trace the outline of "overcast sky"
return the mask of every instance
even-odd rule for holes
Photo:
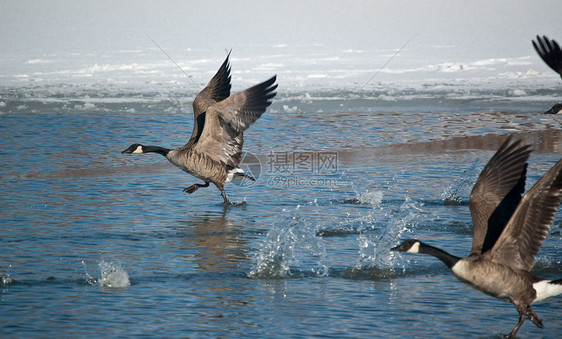
[[[81,52],[142,48],[153,43],[145,37],[149,35],[166,47],[180,44],[184,48],[220,48],[243,47],[250,44],[264,45],[287,44],[333,44],[346,48],[366,49],[374,45],[400,45],[415,33],[420,35],[418,42],[457,44],[467,53],[472,47],[496,47],[497,53],[511,45],[527,44],[536,33],[545,34],[562,41],[562,1],[495,1],[491,0],[465,1],[456,0],[358,1],[306,1],[296,0],[274,1],[141,1],[137,0],[115,1],[87,1],[65,0],[40,1],[18,0],[0,0],[0,43],[2,55],[68,51]]]
[[[21,79],[21,74],[44,78],[60,69],[71,78],[81,71],[87,76],[94,71],[83,70],[91,65],[95,71],[109,63],[115,67],[103,67],[108,73],[93,79],[109,78],[126,64],[146,64],[147,72],[160,67],[163,79],[172,76],[184,77],[149,40],[148,35],[180,62],[196,62],[205,58],[213,59],[200,67],[184,64],[190,74],[205,79],[223,59],[227,49],[233,49],[233,58],[237,58],[235,71],[252,73],[245,78],[249,83],[270,74],[278,73],[297,84],[305,77],[323,77],[326,70],[366,69],[370,75],[389,59],[392,54],[411,39],[407,47],[385,70],[392,73],[392,67],[404,73],[404,79],[424,78],[427,73],[406,73],[408,68],[417,69],[429,65],[430,70],[441,68],[441,64],[454,63],[465,66],[504,58],[502,66],[493,68],[497,73],[537,71],[551,74],[532,49],[531,40],[538,34],[545,34],[562,42],[562,0],[519,1],[515,0],[373,0],[351,1],[309,0],[259,1],[204,0],[180,1],[101,0],[91,1],[61,0],[0,0],[0,70],[0,81],[8,82]],[[511,60],[526,63],[523,67],[513,69]],[[337,60],[314,64],[316,60],[327,59],[334,56]],[[342,55],[343,51],[360,51],[360,55]],[[362,83],[367,75],[359,74],[355,80]],[[307,61],[298,60],[305,53]],[[334,82],[341,74],[334,74]],[[138,51],[127,54],[122,51]],[[385,79],[382,74],[376,79]],[[486,73],[488,68],[480,67]]]

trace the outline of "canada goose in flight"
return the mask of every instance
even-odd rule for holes
[[[133,144],[121,153],[133,154],[154,152],[163,155],[174,165],[186,172],[204,181],[204,184],[195,184],[183,190],[191,194],[201,187],[208,187],[211,182],[220,190],[225,204],[230,204],[224,190],[224,183],[228,182],[237,177],[244,177],[254,181],[256,180],[245,173],[238,166],[241,160],[243,141],[243,132],[260,117],[271,103],[271,99],[276,95],[276,76],[236,94],[230,95],[231,83],[229,60],[230,52],[221,67],[207,85],[196,97],[193,103],[194,117],[194,125],[192,135],[185,145],[172,149],[156,146],[145,146],[137,143]]]
[[[551,40],[546,36],[541,37],[537,34],[536,39],[538,41],[532,41],[534,48],[539,55],[545,63],[562,77],[562,51],[559,45],[555,40]],[[549,110],[544,113],[546,114],[558,114],[562,113],[562,103],[557,103]]]
[[[534,258],[547,235],[562,197],[562,158],[522,197],[526,176],[527,160],[531,151],[528,145],[523,147],[521,141],[511,142],[511,136],[501,146],[482,171],[470,194],[469,205],[473,222],[473,241],[470,255],[465,258],[456,257],[438,248],[425,244],[418,240],[409,239],[391,250],[400,252],[429,254],[443,261],[457,278],[470,286],[487,294],[514,304],[520,316],[519,321],[509,336],[514,336],[522,325],[526,316],[537,326],[543,328],[542,321],[530,308],[533,303],[562,293],[562,280],[548,280],[534,276],[530,272],[534,262]]]

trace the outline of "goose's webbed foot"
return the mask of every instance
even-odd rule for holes
[[[195,184],[184,189],[183,191],[190,194],[196,191],[201,187],[207,187],[209,186],[209,182],[204,183],[206,184]]]

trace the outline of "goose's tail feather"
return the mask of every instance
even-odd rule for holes
[[[246,178],[252,181],[256,181],[256,179],[249,175],[244,172],[245,171],[239,168],[233,168],[229,170],[228,169],[226,182],[229,182],[237,178]]]
[[[562,294],[562,279],[557,280],[542,280],[533,284],[533,287],[536,291],[536,297],[534,303],[556,295]]]

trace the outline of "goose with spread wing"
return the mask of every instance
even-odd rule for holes
[[[470,255],[465,258],[456,257],[440,249],[423,243],[415,239],[409,239],[391,250],[403,252],[428,254],[438,258],[447,265],[458,279],[472,287],[494,297],[505,300],[514,304],[520,316],[519,321],[509,335],[515,335],[527,317],[537,326],[543,328],[542,321],[530,308],[533,303],[562,293],[562,279],[550,280],[537,277],[530,273],[536,255],[548,233],[562,198],[562,158],[523,196],[526,177],[527,161],[530,154],[530,146],[524,146],[521,141],[512,142],[509,137],[490,160],[481,173],[470,195],[469,206],[473,223],[473,241]]]
[[[562,51],[560,47],[556,41],[550,39],[545,35],[541,38],[538,34],[536,37],[536,41],[532,41],[534,48],[539,55],[546,64],[557,73],[562,77]]]
[[[556,41],[550,39],[545,35],[541,38],[538,34],[536,37],[536,41],[532,41],[533,46],[536,51],[545,63],[552,69],[562,77],[562,51],[560,47]],[[562,114],[562,103],[558,102],[551,109],[545,112],[545,114]]]
[[[192,193],[202,187],[208,187],[211,182],[219,189],[222,195],[225,205],[231,204],[224,190],[224,184],[235,178],[255,179],[243,171],[239,166],[242,156],[243,132],[260,117],[271,103],[271,99],[276,96],[276,76],[259,84],[230,96],[231,83],[229,60],[230,52],[221,67],[207,85],[196,97],[193,103],[194,117],[194,125],[192,135],[185,145],[172,149],[156,146],[147,146],[135,143],[122,152],[127,154],[148,153],[157,153],[167,158],[172,164],[186,172],[202,180],[205,184],[195,184],[184,189],[188,193]]]

